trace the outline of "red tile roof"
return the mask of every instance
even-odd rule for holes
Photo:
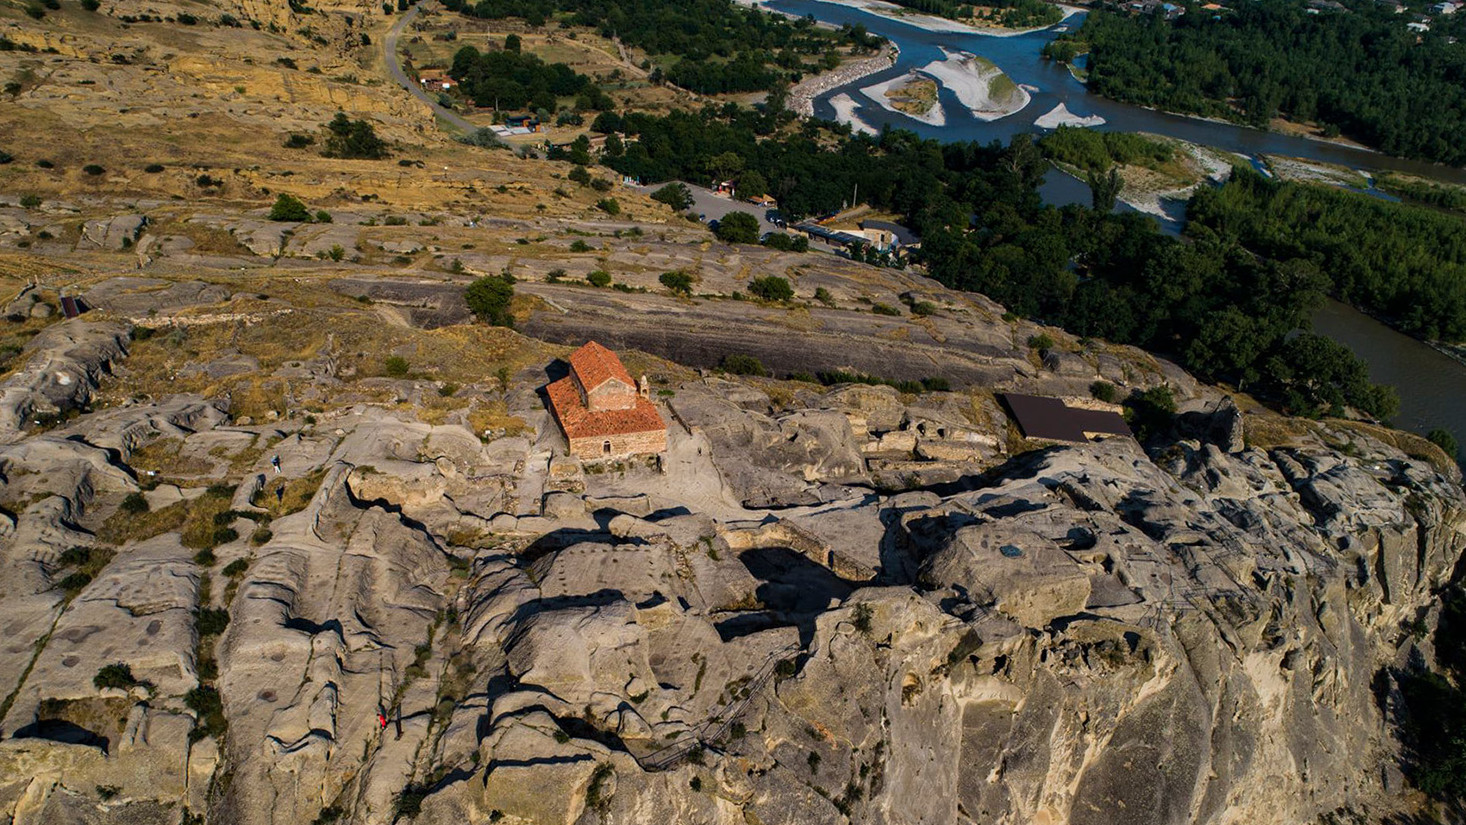
[[[594,438],[665,430],[665,426],[655,406],[646,399],[638,397],[635,406],[629,409],[592,412],[585,407],[571,377],[552,382],[547,388],[551,409],[569,439]]]
[[[586,392],[590,392],[610,380],[615,378],[633,389],[637,386],[615,353],[594,341],[590,341],[575,351],[568,359],[571,367]]]

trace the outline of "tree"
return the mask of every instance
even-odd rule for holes
[[[719,182],[730,179],[744,169],[744,161],[741,155],[728,150],[711,158],[708,163],[710,170]]]
[[[1107,174],[1100,175],[1092,171],[1088,173],[1088,182],[1092,196],[1092,209],[1103,212],[1109,212],[1113,210],[1124,185],[1117,166],[1111,166]]]
[[[512,279],[502,276],[485,276],[472,282],[465,290],[465,300],[471,312],[479,319],[495,326],[513,327],[513,318],[510,312],[510,308],[514,292]]]
[[[1453,460],[1457,460],[1459,453],[1459,444],[1451,432],[1443,428],[1434,428],[1428,434],[1428,439],[1442,449]]]
[[[778,302],[791,300],[794,296],[793,289],[787,280],[778,276],[766,276],[753,279],[749,286],[749,293],[764,300]]]
[[[511,33],[506,36],[504,44],[505,50],[516,54],[521,53],[522,49],[522,41],[520,35]]]
[[[613,111],[602,111],[594,119],[591,126],[591,131],[603,134],[609,134],[622,131],[624,127],[622,118]]]
[[[585,167],[591,163],[589,139],[584,135],[579,135],[572,143],[569,152],[569,158],[571,162]]]
[[[326,157],[350,159],[380,159],[388,156],[387,144],[377,136],[373,126],[365,120],[352,120],[343,112],[339,112],[328,125],[324,153]]]
[[[686,185],[680,182],[672,182],[661,187],[651,195],[652,199],[670,206],[673,210],[680,211],[687,209],[693,204],[694,200],[690,190]]]
[[[754,198],[766,194],[768,190],[768,185],[765,177],[756,170],[749,170],[740,175],[738,182],[740,193],[744,198]]]
[[[759,239],[759,223],[756,217],[749,213],[740,211],[734,211],[724,216],[720,221],[715,233],[718,238],[728,243],[756,244]]]
[[[293,222],[309,222],[311,218],[311,213],[302,201],[286,193],[280,193],[267,216],[270,221]]]

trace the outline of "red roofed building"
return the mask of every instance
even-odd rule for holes
[[[569,357],[570,375],[550,384],[547,389],[551,410],[568,440],[571,454],[583,459],[589,459],[663,452],[666,448],[666,427],[655,406],[642,393],[614,352],[593,341],[584,345]]]

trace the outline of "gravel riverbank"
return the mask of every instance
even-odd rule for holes
[[[895,64],[899,51],[894,45],[888,45],[879,55],[844,65],[832,71],[804,79],[790,89],[788,99],[788,108],[803,117],[813,117],[813,101],[820,95],[830,90],[887,69]]]

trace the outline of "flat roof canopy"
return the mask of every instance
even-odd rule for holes
[[[1112,412],[1069,407],[1061,399],[1017,394],[1001,394],[999,398],[1013,415],[1025,437],[1031,438],[1079,442],[1088,441],[1090,433],[1133,436],[1122,416]]]

